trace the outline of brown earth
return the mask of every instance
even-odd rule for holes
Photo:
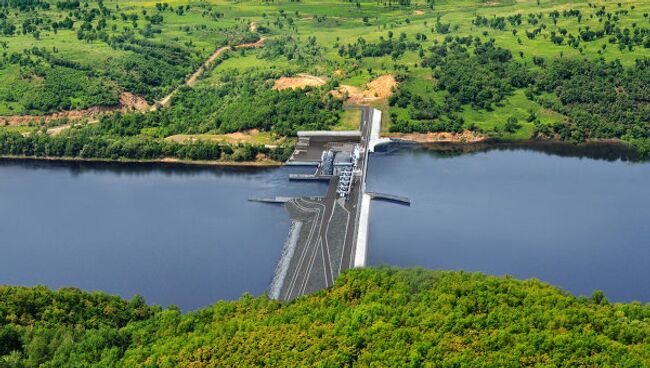
[[[282,77],[275,81],[273,89],[280,90],[287,89],[289,88],[294,89],[298,88],[302,89],[308,86],[312,86],[316,87],[324,85],[326,82],[326,80],[322,78],[308,74],[300,73],[295,76],[289,77]]]
[[[71,121],[83,119],[95,119],[101,114],[119,111],[143,111],[148,110],[149,106],[146,100],[129,92],[123,92],[120,96],[120,101],[118,105],[112,106],[95,106],[87,109],[79,110],[62,111],[46,115],[27,115],[5,116],[0,116],[0,123],[6,122],[10,125],[26,125],[32,122],[49,122],[66,118]]]
[[[461,133],[442,132],[430,133],[388,133],[383,136],[411,141],[421,143],[451,142],[458,143],[471,143],[480,142],[486,140],[487,138],[474,132],[466,130]]]
[[[398,84],[393,75],[387,74],[389,75],[383,75],[366,84],[364,89],[358,87],[347,85],[341,85],[338,89],[330,92],[336,97],[343,98],[347,95],[347,102],[351,104],[363,104],[372,102],[390,97],[398,86]]]
[[[426,13],[422,10],[416,10],[412,13],[417,16],[419,15],[423,15]]]
[[[48,122],[65,118],[72,122],[48,129],[47,134],[56,135],[74,125],[74,122],[83,119],[87,119],[89,124],[96,123],[101,114],[109,113],[119,111],[154,111],[160,106],[168,105],[172,97],[178,91],[178,87],[154,105],[150,106],[144,98],[135,95],[129,92],[123,92],[120,96],[120,104],[113,106],[95,106],[87,109],[56,112],[48,115],[28,115],[0,116],[0,124],[17,125],[27,125],[31,122]],[[185,85],[192,86],[198,81],[198,79],[213,62],[222,54],[231,48],[228,45],[217,50],[186,80]],[[254,43],[245,43],[234,46],[234,48],[255,48],[262,47],[266,39],[262,38]]]
[[[240,48],[258,48],[263,46],[266,40],[266,39],[264,36],[257,41],[253,43],[244,43],[233,46],[237,49]]]

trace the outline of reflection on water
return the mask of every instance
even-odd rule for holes
[[[591,146],[581,149],[574,146],[551,144],[534,145],[524,148],[505,144],[474,150],[472,154],[462,155],[435,152],[416,146],[389,147],[386,152],[373,155],[370,161],[368,189],[408,196],[412,201],[411,208],[374,201],[370,225],[369,260],[371,264],[390,264],[402,266],[421,266],[437,269],[461,269],[499,275],[510,274],[523,278],[535,277],[559,286],[576,294],[590,294],[595,289],[602,289],[610,299],[620,301],[639,300],[650,302],[650,197],[650,162],[630,163],[631,156],[611,146]]]
[[[168,164],[127,164],[0,160],[0,284],[28,285],[45,284],[52,287],[75,286],[88,290],[102,290],[128,297],[140,293],[151,303],[180,305],[185,311],[210,304],[219,299],[233,299],[248,291],[259,296],[269,284],[291,221],[280,206],[248,202],[248,198],[275,195],[323,195],[327,184],[319,182],[288,182],[288,173],[309,172],[311,168],[232,168],[199,167]],[[629,163],[637,158],[624,146],[593,144],[582,148],[558,144],[502,144],[492,145],[388,146],[383,153],[372,154],[369,164],[369,190],[405,195],[413,199],[411,208],[377,201],[372,204],[369,263],[476,271],[539,278],[578,294],[590,294],[593,289],[603,289],[612,300],[650,300],[650,163]]]
[[[75,286],[88,290],[102,290],[128,297],[141,293],[149,302],[165,305],[176,304],[187,310],[210,304],[219,299],[235,299],[245,292],[261,295],[270,281],[290,224],[289,218],[281,206],[247,202],[252,197],[278,194],[293,195],[322,195],[327,186],[320,182],[294,183],[287,181],[290,172],[304,172],[305,168],[286,167],[273,169],[209,168],[183,166],[25,161],[0,161],[0,284],[28,285],[45,284],[52,287]]]
[[[383,146],[378,150],[385,152],[398,150],[407,147],[411,150],[432,152],[440,156],[452,157],[462,155],[487,152],[496,150],[501,151],[505,150],[532,151],[554,156],[578,158],[586,158],[598,160],[636,162],[641,160],[636,150],[631,146],[623,143],[591,142],[578,145],[553,141],[523,141],[519,142],[495,141],[467,144],[445,142],[420,145],[406,143]]]

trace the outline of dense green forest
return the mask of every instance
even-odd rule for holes
[[[127,301],[100,293],[87,293],[74,289],[49,290],[43,287],[0,287],[0,367],[171,367],[314,366],[327,367],[360,366],[411,367],[522,366],[608,366],[641,367],[650,365],[650,307],[636,303],[612,304],[598,291],[588,298],[572,296],[556,288],[535,280],[521,281],[508,277],[495,277],[472,273],[432,271],[421,269],[376,268],[351,270],[343,274],[333,288],[286,303],[245,295],[235,302],[221,301],[207,308],[184,314],[176,307],[166,309],[146,306],[140,297]]]

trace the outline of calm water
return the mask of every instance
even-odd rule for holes
[[[102,290],[127,297],[140,293],[148,302],[164,305],[177,304],[186,311],[208,305],[219,299],[235,299],[247,291],[259,296],[269,284],[289,227],[289,218],[280,206],[247,202],[249,197],[280,194],[323,194],[325,184],[304,182],[292,183],[286,178],[290,172],[305,172],[300,168],[262,169],[193,168],[95,164],[0,161],[0,284],[64,286],[75,286],[88,290]],[[375,201],[372,205],[369,263],[476,271],[538,278],[556,284],[576,294],[590,294],[595,288],[603,289],[611,300],[650,300],[650,172],[650,165],[559,156],[524,150],[486,152],[453,157],[419,149],[404,149],[374,155],[370,161],[369,189],[410,196],[413,202],[411,208]],[[577,154],[566,148],[554,152],[563,156]],[[600,156],[613,159],[611,152]]]
[[[559,286],[577,295],[590,295],[594,289],[603,289],[610,300],[621,301],[639,300],[650,303],[650,177],[650,164],[557,156],[569,154],[566,148],[556,147],[553,154],[528,150],[497,150],[452,157],[419,149],[406,148],[374,156],[370,162],[369,189],[409,196],[413,202],[411,208],[378,201],[373,201],[370,229],[369,263],[474,271],[498,275],[511,274],[521,278],[535,277]],[[601,149],[593,154],[612,160],[612,153]]]
[[[301,172],[293,168],[250,170],[236,169],[144,168],[136,166],[92,165],[0,161],[0,284],[26,285],[43,284],[56,288],[63,286],[75,286],[88,290],[102,290],[127,297],[137,294],[143,295],[148,302],[164,305],[175,304],[186,310],[208,305],[219,299],[237,299],[245,290],[259,296],[270,281],[290,224],[289,218],[281,206],[248,202],[248,197],[278,194],[320,194],[326,187],[316,183],[290,183],[287,179],[288,172]]]

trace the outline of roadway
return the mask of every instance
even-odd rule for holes
[[[357,173],[353,178],[353,184],[348,199],[339,198],[336,190],[339,178],[335,176],[330,178],[327,193],[323,198],[298,198],[288,201],[285,206],[293,222],[300,225],[291,227],[295,233],[289,234],[283,255],[286,259],[281,259],[279,264],[284,266],[276,271],[269,293],[271,297],[281,300],[290,300],[332,286],[335,280],[342,271],[355,266],[355,257],[359,227],[360,212],[365,184],[365,176],[367,169],[367,148],[370,141],[370,124],[372,120],[373,108],[361,107],[360,129],[361,133],[360,142],[362,150],[357,166]]]

